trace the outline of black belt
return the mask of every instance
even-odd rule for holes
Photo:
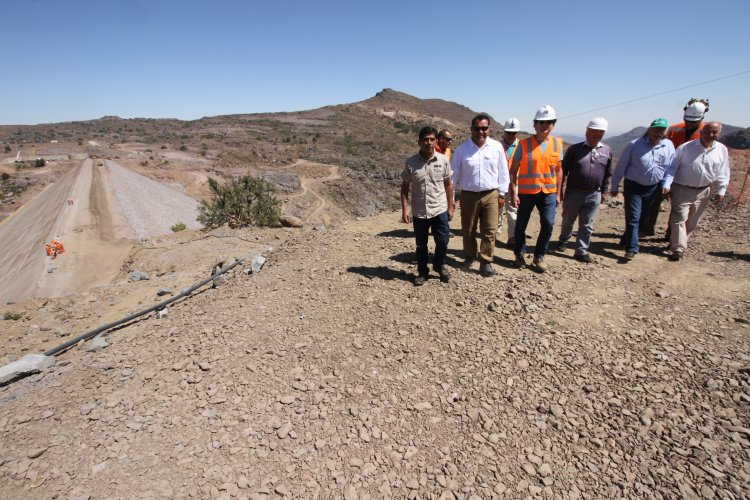
[[[686,188],[697,190],[703,190],[710,187],[710,184],[705,186],[699,187],[689,186],[677,183],[673,183],[676,185]]]
[[[477,192],[475,191],[462,190],[465,191],[470,192],[482,195],[485,195],[498,190],[496,187],[495,189],[491,189]]]

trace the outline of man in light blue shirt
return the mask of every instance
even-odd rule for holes
[[[617,196],[620,180],[624,178],[625,217],[626,221],[625,240],[626,250],[624,261],[632,260],[639,251],[638,239],[640,226],[648,216],[649,207],[656,201],[661,194],[659,187],[664,176],[675,155],[675,149],[671,141],[665,138],[668,122],[663,118],[654,119],[644,137],[634,140],[627,145],[620,158],[612,177],[611,186],[611,196]]]
[[[455,189],[460,190],[461,221],[463,240],[463,250],[465,258],[464,269],[468,270],[476,258],[480,258],[480,273],[486,277],[495,275],[496,271],[492,267],[499,210],[504,203],[504,197],[509,185],[509,174],[505,150],[498,140],[489,138],[490,117],[484,113],[474,116],[471,125],[471,139],[464,142],[455,149],[451,158],[451,167]],[[477,243],[473,233],[479,223],[481,242],[477,255]]]

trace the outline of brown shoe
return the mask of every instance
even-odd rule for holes
[[[538,272],[542,273],[546,271],[548,267],[545,263],[543,258],[534,258],[533,261],[533,265]]]

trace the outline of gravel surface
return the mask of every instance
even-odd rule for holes
[[[182,222],[190,229],[198,229],[202,226],[196,221],[198,203],[188,196],[172,189],[163,184],[136,173],[119,165],[115,162],[107,160],[106,164],[109,170],[116,199],[134,233],[137,238],[146,238],[171,233],[171,227],[177,223]]]
[[[453,271],[451,282],[442,285],[435,275],[422,287],[414,287],[413,235],[394,213],[354,222],[343,227],[306,232],[276,248],[261,273],[249,276],[238,269],[218,288],[204,291],[170,307],[163,319],[150,317],[108,335],[106,349],[88,353],[78,348],[62,356],[54,368],[0,389],[0,498],[333,498],[356,499],[393,498],[465,499],[494,498],[746,498],[750,487],[750,310],[747,212],[730,212],[738,224],[737,236],[697,233],[692,251],[677,264],[656,253],[662,242],[645,242],[637,260],[618,265],[615,227],[622,226],[622,207],[602,209],[592,265],[577,263],[570,255],[550,254],[548,273],[512,269],[510,249],[497,248],[497,277],[458,270],[460,237],[451,239],[448,263]],[[744,257],[734,259],[714,254],[741,237]],[[709,260],[694,260],[700,250]]]

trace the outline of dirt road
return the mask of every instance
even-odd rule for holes
[[[170,227],[178,222],[184,222],[188,228],[196,228],[200,225],[195,221],[197,204],[192,198],[129,170],[112,161],[106,161],[105,165],[95,165],[91,159],[84,161],[54,184],[40,193],[0,226],[0,303],[21,301],[32,296],[49,297],[65,295],[110,282],[118,273],[132,246],[132,239],[149,237],[171,233]],[[65,253],[53,260],[45,255],[44,244],[54,238],[65,245]]]

